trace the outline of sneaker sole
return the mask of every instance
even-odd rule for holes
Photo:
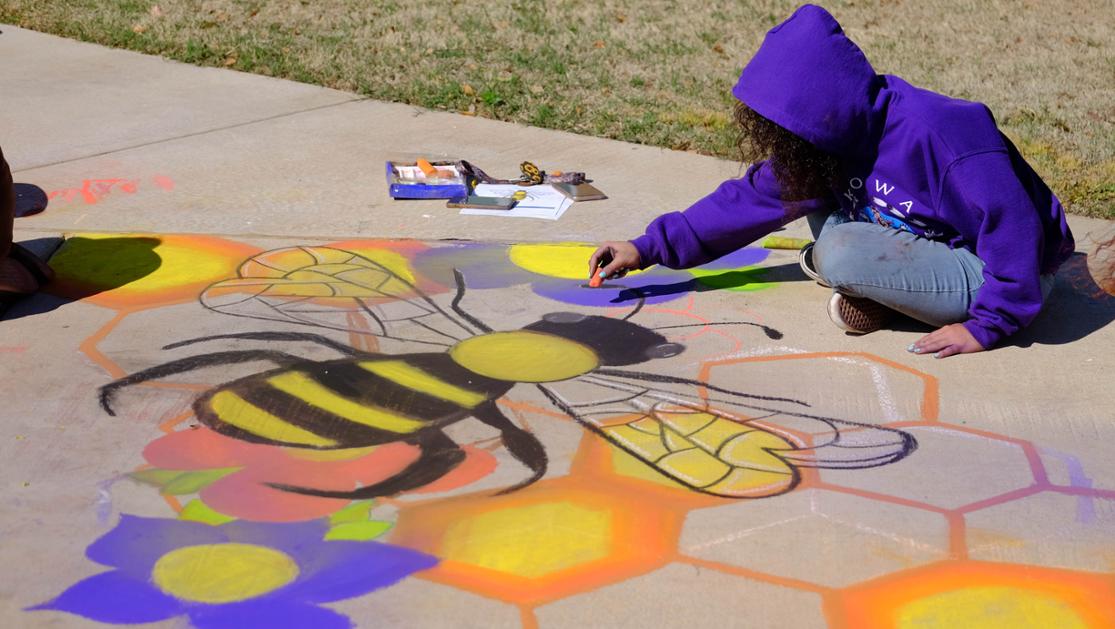
[[[813,248],[815,243],[809,243],[800,250],[798,256],[799,266],[806,275],[820,285],[827,288],[830,287],[811,266]]]
[[[830,318],[837,327],[847,332],[858,335],[867,334],[881,329],[889,317],[885,314],[885,307],[871,302],[870,308],[879,310],[874,314],[860,312],[854,314],[864,319],[859,327],[854,326],[854,322],[849,322],[845,313],[841,312],[843,303],[847,297],[839,293],[834,292],[828,303],[828,313]]]

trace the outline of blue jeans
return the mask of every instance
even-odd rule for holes
[[[947,244],[873,223],[852,221],[842,214],[835,212],[830,214],[816,213],[807,217],[816,242],[813,249],[813,267],[834,290],[843,294],[870,299],[919,321],[936,327],[968,320],[968,309],[984,283],[983,273],[984,261],[965,248],[952,249]],[[1054,283],[1052,274],[1040,277],[1043,299],[1048,297]]]

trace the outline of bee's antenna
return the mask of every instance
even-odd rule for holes
[[[632,311],[622,318],[622,320],[629,320],[642,310],[646,301],[645,295],[640,288],[631,288],[630,290],[638,296],[638,302]]]
[[[765,325],[753,322],[741,321],[725,321],[721,322],[714,322],[690,324],[684,324],[663,326],[650,328],[654,330],[659,330],[692,327],[702,327],[716,325],[748,325],[761,328],[768,338],[776,340],[783,338],[783,334],[779,331],[775,329]]]
[[[117,387],[112,387],[111,384],[101,387],[99,394],[99,399],[100,405],[105,412],[111,416],[116,416],[115,410],[112,407],[113,398],[114,398]]]
[[[484,332],[491,332],[494,330],[463,309],[460,305],[465,293],[466,287],[463,273],[458,268],[454,268],[453,271],[457,289],[456,295],[451,304],[452,309],[459,315],[478,329]]]

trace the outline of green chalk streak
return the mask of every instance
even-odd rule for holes
[[[776,282],[763,281],[769,272],[769,268],[758,266],[751,266],[732,270],[713,270],[691,269],[689,271],[699,283],[713,289],[747,292],[762,290],[777,286]]]
[[[368,520],[370,510],[374,504],[373,500],[354,502],[333,514],[330,518],[330,524],[335,525],[357,522],[363,522]]]
[[[327,532],[324,539],[328,541],[342,540],[355,541],[368,541],[379,537],[392,528],[392,523],[384,521],[365,521],[363,522],[348,522],[336,525]]]
[[[216,526],[231,522],[237,519],[214,510],[199,499],[194,499],[185,505],[178,516],[180,520],[198,522]]]
[[[133,479],[153,486],[160,487],[160,493],[170,495],[181,495],[195,493],[219,479],[241,469],[237,467],[229,467],[227,468],[216,468],[205,470],[187,470],[151,469],[138,471],[128,475]]]

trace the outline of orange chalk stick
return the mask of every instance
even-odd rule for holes
[[[437,174],[437,170],[431,163],[424,159],[417,159],[417,165],[427,177],[432,177]]]
[[[597,288],[601,286],[603,282],[604,278],[604,273],[602,270],[592,276],[589,281],[589,287],[593,288]]]

